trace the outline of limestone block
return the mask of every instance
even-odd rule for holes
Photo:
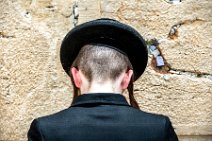
[[[211,42],[212,28],[212,22],[202,21],[193,21],[193,23],[184,24],[179,27],[179,37],[174,41],[168,40],[161,42],[160,46],[161,46],[165,58],[166,58],[172,69],[188,71],[193,72],[211,74],[212,72],[212,60],[212,46]]]
[[[135,88],[135,95],[137,99],[142,110],[150,112],[168,115],[172,121],[176,130],[179,135],[211,135],[212,131],[212,110],[211,112],[212,106],[212,81],[207,78],[198,78],[193,76],[187,75],[165,74],[159,74],[148,68],[146,72],[136,83]]]

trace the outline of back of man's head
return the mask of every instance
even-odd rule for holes
[[[119,77],[121,73],[128,70],[129,69],[133,69],[131,64],[127,56],[112,48],[102,44],[88,44],[90,45],[85,45],[80,51],[72,66],[73,66],[81,70],[82,72],[90,82],[95,81],[101,83],[110,80],[110,81],[114,81]]]

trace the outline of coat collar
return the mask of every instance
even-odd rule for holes
[[[124,96],[120,94],[108,93],[90,93],[88,94],[84,94],[77,97],[73,102],[71,106],[75,106],[87,104],[103,104],[118,105],[122,105],[129,106],[129,105]]]

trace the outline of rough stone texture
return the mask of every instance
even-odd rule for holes
[[[0,80],[1,84],[0,91],[0,140],[26,140],[26,133],[33,118],[43,115],[49,114],[60,110],[70,105],[71,97],[71,92],[70,87],[68,84],[69,79],[65,75],[62,70],[59,60],[59,47],[62,38],[73,25],[71,21],[72,21],[70,16],[72,12],[72,1],[66,1],[57,0],[59,1],[48,1],[43,1],[0,1],[1,8],[0,9],[1,26],[0,37],[0,75]],[[63,5],[64,1],[67,3],[67,5]]]
[[[149,69],[147,69],[146,73],[136,84],[136,97],[142,109],[146,111],[151,111],[151,112],[164,114],[169,116],[174,124],[176,131],[179,135],[210,135],[212,132],[212,118],[211,120],[212,114],[212,93],[211,89],[212,83],[210,79],[206,78],[197,78],[193,76],[170,74],[160,74],[156,73]]]
[[[169,116],[181,141],[208,141],[212,140],[212,49],[211,41],[212,31],[212,0],[185,0],[181,3],[177,5],[168,4],[165,0],[130,0],[126,1],[122,0],[28,0],[0,0],[0,104],[0,140],[13,140],[17,141],[22,140],[26,140],[26,134],[32,120],[37,117],[53,113],[68,107],[71,104],[72,90],[69,79],[63,71],[59,61],[59,50],[61,41],[66,33],[77,24],[101,17],[113,18],[133,26],[142,34],[145,39],[151,39],[155,38],[160,42],[159,46],[164,57],[169,64],[172,73],[162,74],[155,72],[151,65],[152,55],[149,56],[149,63],[146,72],[136,83],[135,89],[136,97],[142,110],[167,115]],[[169,35],[170,31],[173,27],[177,28],[173,35]]]
[[[180,136],[179,139],[181,141],[211,141],[212,136]]]

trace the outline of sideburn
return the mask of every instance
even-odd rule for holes
[[[131,106],[137,109],[140,109],[138,104],[136,100],[135,101],[134,92],[133,79],[133,77],[132,77],[129,84],[127,89],[128,89],[129,98]]]

